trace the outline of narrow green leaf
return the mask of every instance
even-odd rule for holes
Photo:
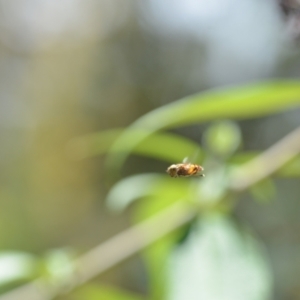
[[[108,207],[114,211],[121,211],[124,209],[134,201],[138,199],[151,196],[153,198],[171,198],[174,202],[182,197],[187,197],[188,193],[189,185],[189,181],[179,181],[173,178],[170,178],[166,176],[157,174],[140,174],[138,175],[132,176],[124,179],[118,182],[110,191],[107,197],[107,201]]]
[[[157,241],[141,252],[143,256],[147,270],[149,292],[150,296],[149,299],[156,299],[161,300],[166,299],[166,262],[174,245],[182,235],[186,228],[180,228],[172,232]],[[164,210],[169,206],[172,205],[179,195],[176,193],[176,189],[172,190],[171,192],[169,188],[163,189],[162,185],[162,191],[159,195],[148,198],[144,201],[137,202],[134,208],[135,221],[138,223]],[[170,195],[173,191],[174,195]],[[170,221],[167,219],[166,223]]]
[[[182,235],[183,228],[174,232],[173,232],[159,241],[155,243],[143,251],[143,256],[147,268],[148,278],[149,291],[151,295],[150,299],[159,299],[161,300],[166,299],[167,280],[166,277],[166,262],[168,259],[174,245]]]
[[[111,155],[108,160],[108,166],[112,168],[121,167],[129,153],[139,144],[153,132],[166,128],[172,128],[197,123],[205,122],[222,118],[239,120],[265,116],[279,112],[296,106],[300,104],[300,81],[273,81],[271,82],[260,83],[242,87],[221,89],[213,90],[190,96],[156,109],[145,115],[132,124],[132,126],[121,135],[113,145],[111,149]],[[132,135],[130,131],[135,128],[142,129],[148,130],[133,139],[129,139]],[[126,153],[116,159],[115,152],[126,146]]]
[[[264,116],[278,112],[282,110],[294,107],[300,104],[300,81],[292,80],[288,81],[275,81],[260,83],[234,88],[224,88],[216,89],[186,97],[182,99],[152,111],[136,121],[132,126],[157,130],[168,127],[168,128],[181,126],[189,124],[213,120],[221,118],[238,119],[238,120]]]
[[[37,266],[37,262],[33,255],[27,253],[19,252],[0,252],[0,286],[15,281],[30,279],[35,274]]]
[[[200,162],[203,158],[203,152],[200,147],[200,145],[194,142],[189,139],[182,137],[178,135],[167,133],[163,133],[159,132],[151,135],[140,143],[133,149],[133,153],[138,154],[149,157],[151,157],[172,163],[177,163],[182,162],[184,158],[188,156],[191,157],[197,155],[196,160]],[[128,146],[129,150],[130,152],[130,146]]]
[[[211,214],[203,217],[198,223],[187,238],[173,253],[169,266],[169,300],[197,300],[201,299],[210,300],[266,300],[271,298],[272,281],[268,263],[263,248],[250,232],[243,227],[237,225],[230,217],[217,214]]]
[[[193,141],[175,134],[167,133],[153,133],[149,134],[149,131],[140,129],[133,129],[127,132],[127,143],[123,144],[120,148],[115,148],[115,152],[119,153],[131,151],[131,153],[154,158],[172,163],[176,162],[180,162],[187,156],[192,156],[197,152],[197,159],[202,159],[203,154],[199,145]],[[68,151],[72,157],[80,159],[92,156],[105,154],[109,149],[117,138],[124,132],[124,129],[112,129],[84,136],[71,140],[68,146]],[[146,138],[141,140],[141,143],[136,144],[132,150],[130,145],[145,135],[147,136]]]

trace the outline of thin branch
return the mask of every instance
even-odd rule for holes
[[[256,157],[249,162],[238,168],[232,175],[230,187],[236,191],[242,191],[265,178],[271,175],[292,159],[300,153],[300,127],[298,127],[261,154]]]
[[[76,269],[72,277],[68,278],[67,282],[61,286],[53,287],[45,284],[42,279],[17,288],[12,291],[0,296],[0,300],[48,300],[52,299],[63,292],[69,291],[81,285],[135,254],[156,241],[190,221],[195,216],[195,212],[192,210],[190,205],[178,202],[147,220],[124,231],[111,238],[88,252],[77,259],[75,263]]]
[[[191,211],[191,205],[186,203],[178,202],[167,209],[157,214],[153,217],[143,222],[128,229],[113,237],[106,242],[93,249],[81,257],[78,261],[78,272],[79,278],[75,278],[75,282],[82,284],[83,283],[88,281],[99,274],[109,269],[118,263],[135,254],[159,239],[190,221],[195,216],[195,212]]]
[[[181,203],[177,203],[164,211],[145,221],[122,232],[78,258],[76,262],[77,269],[73,276],[69,278],[66,285],[58,287],[51,287],[47,285],[41,280],[37,280],[33,282],[15,289],[12,291],[0,296],[0,300],[49,300],[67,290],[66,287],[71,290],[81,285],[135,254],[159,239],[190,221],[194,217],[196,213],[190,205]],[[235,191],[243,191],[259,181],[267,177],[276,171],[293,158],[300,153],[300,126],[260,155],[233,172],[230,183],[230,188]]]

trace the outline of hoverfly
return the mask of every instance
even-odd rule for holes
[[[203,167],[197,164],[188,163],[184,161],[185,162],[181,163],[173,164],[167,168],[166,172],[172,177],[189,177],[193,176],[198,177],[196,176],[202,177],[206,176],[202,173],[201,173],[204,169]]]

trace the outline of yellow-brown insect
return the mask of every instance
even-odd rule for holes
[[[201,173],[204,169],[202,166],[196,164],[186,163],[180,163],[176,164],[172,164],[166,171],[171,177],[185,177],[196,176],[200,176],[204,177],[205,175]]]

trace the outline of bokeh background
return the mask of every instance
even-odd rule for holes
[[[187,95],[211,88],[241,84],[273,78],[298,78],[300,74],[300,54],[298,40],[300,29],[300,5],[299,1],[253,0],[172,0],[119,1],[115,0],[34,0],[19,1],[0,0],[0,246],[2,251],[25,251],[43,257],[49,250],[67,247],[82,253],[130,225],[127,213],[117,216],[111,214],[105,206],[104,200],[108,190],[102,157],[79,159],[71,141],[77,137],[110,128],[125,127],[148,111]],[[266,244],[275,277],[275,299],[300,299],[300,223],[299,178],[275,181],[278,193],[269,205],[259,205],[245,196],[237,207],[237,213],[251,225]],[[300,110],[296,109],[276,116],[240,122],[244,143],[243,147],[248,150],[264,150],[300,124]],[[140,258],[135,257],[101,277],[103,281],[121,286],[140,293],[146,293],[147,289],[145,269]],[[123,171],[125,175],[143,172],[165,170],[166,164],[144,158],[134,157],[129,159]],[[201,135],[207,124],[195,127],[191,126],[176,131],[201,143]]]

